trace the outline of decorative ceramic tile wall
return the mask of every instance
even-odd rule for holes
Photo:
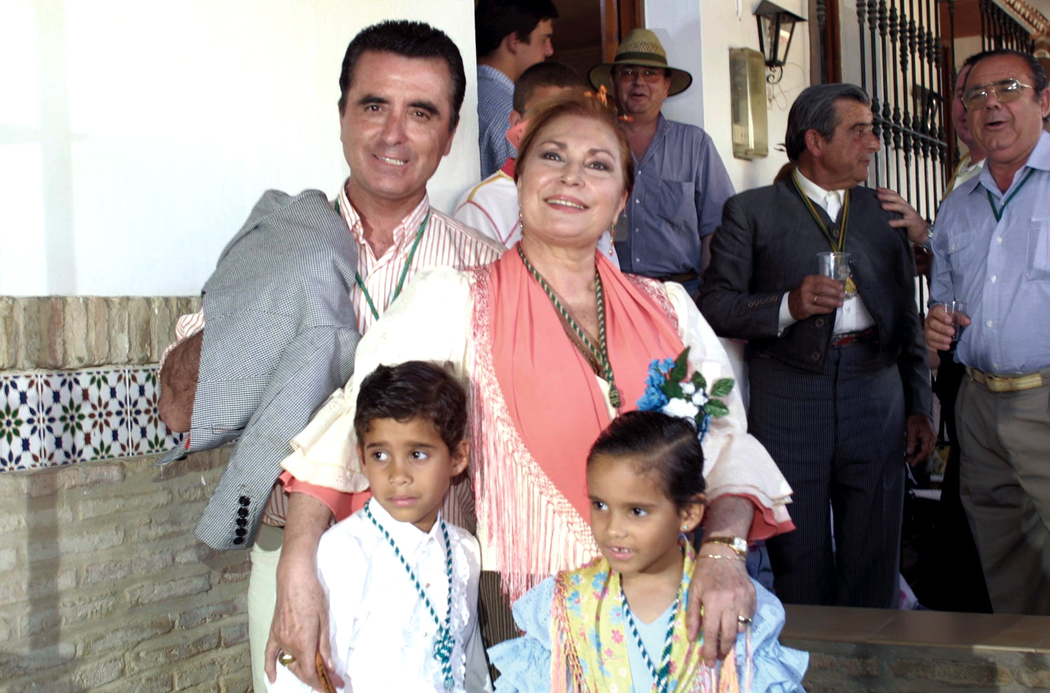
[[[169,433],[157,414],[157,370],[156,366],[99,368],[79,371],[61,371],[0,374],[0,472],[65,465],[79,462],[158,453],[166,451],[182,441],[182,434]]]

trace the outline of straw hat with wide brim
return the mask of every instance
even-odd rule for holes
[[[691,84],[693,78],[689,72],[668,66],[666,52],[655,33],[646,29],[635,29],[629,32],[618,48],[613,63],[605,63],[592,68],[588,75],[589,80],[596,90],[604,85],[607,89],[612,89],[611,78],[612,69],[617,65],[633,65],[668,69],[672,78],[667,96],[673,96],[686,90]]]

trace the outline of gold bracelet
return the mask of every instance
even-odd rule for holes
[[[702,558],[721,559],[725,559],[746,560],[741,557],[735,554],[730,555],[718,554],[706,554],[699,556]]]

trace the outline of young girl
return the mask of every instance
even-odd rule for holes
[[[497,692],[565,691],[659,693],[733,689],[782,693],[804,690],[800,683],[808,662],[808,654],[781,647],[777,639],[784,622],[784,609],[775,597],[756,583],[757,609],[749,629],[738,637],[734,658],[729,658],[714,671],[703,664],[700,645],[686,638],[686,598],[695,560],[694,548],[683,536],[699,526],[704,510],[703,452],[694,427],[688,421],[654,411],[635,411],[615,419],[594,444],[587,461],[587,482],[591,505],[590,526],[603,557],[579,569],[562,572],[538,585],[514,604],[515,622],[527,635],[490,648],[490,660],[502,673],[495,683]],[[743,560],[726,550],[725,560]]]

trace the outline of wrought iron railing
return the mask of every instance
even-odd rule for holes
[[[1034,43],[1031,36],[1031,29],[1022,25],[1012,16],[992,0],[980,0],[979,4],[981,17],[982,50],[986,50],[1006,48],[1027,52],[1034,52]],[[1025,3],[1012,3],[1020,6],[1011,8],[1016,12],[1021,12],[1032,9],[1024,7]],[[1041,17],[1038,12],[1031,11],[1035,13],[1032,17],[1021,16],[1029,22],[1037,21],[1037,17]]]
[[[945,97],[944,60],[940,35],[940,18],[936,0],[857,0],[856,7],[860,61],[860,85],[871,95],[875,132],[884,145],[873,162],[871,184],[895,189],[928,219],[932,219],[946,183],[947,170],[946,119],[949,113]]]

